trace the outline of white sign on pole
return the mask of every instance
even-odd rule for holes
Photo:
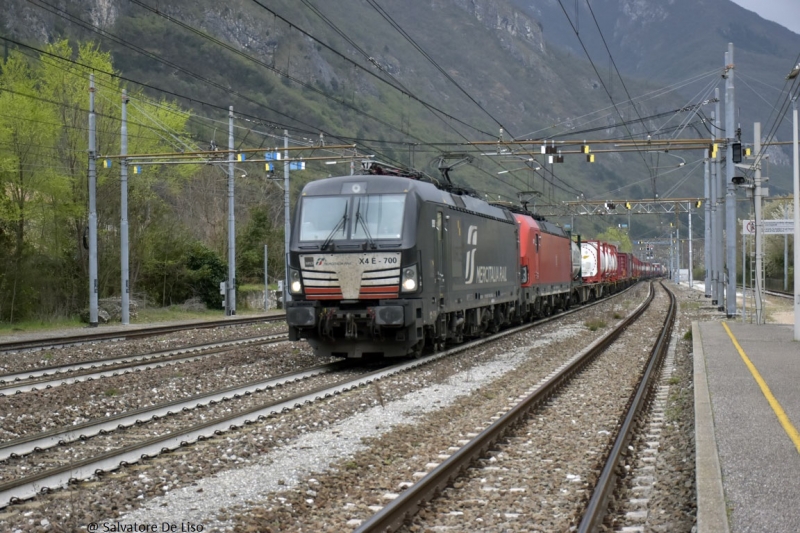
[[[771,235],[794,234],[794,220],[770,219],[762,221],[762,233],[765,235]],[[742,220],[742,233],[745,235],[755,235],[755,221],[751,220]]]

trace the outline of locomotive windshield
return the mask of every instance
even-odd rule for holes
[[[405,199],[405,195],[374,195],[370,196],[355,197],[355,216],[360,217],[361,221],[357,220],[353,228],[352,238],[360,240],[369,237],[365,231],[374,239],[393,239],[401,237]]]
[[[338,241],[346,239],[347,231],[347,218],[349,198],[340,196],[334,197],[303,197],[301,215],[300,240],[306,241],[327,240]]]
[[[403,218],[406,196],[402,194],[386,194],[381,195],[330,196],[326,197],[303,197],[301,208],[301,223],[299,241],[329,241],[388,239],[397,239],[402,236]]]

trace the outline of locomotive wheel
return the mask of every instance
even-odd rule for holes
[[[411,354],[410,354],[413,359],[419,359],[422,355],[425,344],[424,340],[419,340],[413,348]]]

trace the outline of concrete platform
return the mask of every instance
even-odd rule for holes
[[[793,326],[744,324],[732,321],[693,323],[695,404],[697,460],[698,533],[800,532],[800,417],[800,343],[793,340]]]

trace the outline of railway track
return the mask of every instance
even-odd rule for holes
[[[0,459],[6,471],[2,478],[8,477],[8,470],[23,470],[27,475],[0,485],[0,506],[4,506],[25,495],[32,496],[40,486],[51,488],[63,485],[71,479],[80,479],[81,467],[87,468],[87,472],[119,457],[121,462],[137,462],[125,460],[140,452],[142,457],[156,455],[165,449],[154,447],[160,442],[168,444],[176,440],[180,446],[199,438],[211,436],[219,427],[230,428],[224,423],[238,419],[239,412],[226,416],[217,416],[201,424],[183,422],[183,429],[176,428],[157,437],[147,438],[153,430],[144,426],[149,421],[182,415],[196,409],[253,395],[288,384],[343,370],[348,366],[344,361],[315,367],[192,397],[132,411],[66,428],[60,428],[0,444]],[[295,406],[293,402],[302,401],[305,393],[279,401],[266,402],[242,411],[255,414],[253,420]],[[144,428],[136,435],[126,434],[121,436],[113,435],[136,426]],[[59,453],[43,457],[43,452],[55,447],[60,447]],[[208,433],[198,433],[194,440],[190,436],[204,427],[210,428]],[[106,437],[102,443],[93,443],[91,439],[98,436]],[[79,443],[79,449],[68,449],[70,443]],[[89,456],[76,462],[75,457],[81,455]],[[93,456],[96,449],[105,451]],[[306,394],[313,394],[318,388]]]
[[[403,362],[386,368],[338,380],[332,385],[326,385],[277,401],[257,402],[252,406],[218,417],[189,425],[131,444],[129,437],[116,449],[105,452],[106,444],[94,447],[104,452],[76,461],[66,458],[56,466],[0,484],[0,508],[50,490],[64,486],[74,480],[86,479],[99,473],[111,471],[123,464],[130,464],[191,443],[321,399],[344,392],[427,363],[449,354],[443,353],[423,359]],[[10,442],[0,447],[0,456],[11,459],[13,455],[25,455],[68,442],[85,441],[89,436],[133,426],[158,417],[233,398],[251,395],[287,382],[296,381],[347,367],[348,362],[338,362],[272,379],[159,406],[87,424],[76,431],[56,431]],[[48,463],[59,460],[49,459]]]
[[[231,317],[224,319],[208,321],[152,326],[134,326],[129,330],[120,330],[108,331],[96,330],[66,335],[44,337],[33,340],[27,340],[0,342],[0,354],[34,350],[53,349],[68,346],[105,341],[117,341],[146,338],[181,331],[196,329],[204,329],[281,321],[285,320],[285,315],[265,315],[242,317]]]
[[[265,345],[285,341],[289,334],[266,335],[234,340],[214,342],[136,355],[87,360],[76,363],[42,367],[34,370],[4,374],[0,375],[0,396],[38,390],[105,377],[121,375],[127,373],[189,362],[213,355],[223,353],[237,347]]]
[[[470,439],[463,441],[443,455],[441,463],[431,465],[432,469],[413,485],[409,486],[399,495],[390,494],[385,496],[392,501],[358,527],[357,532],[362,533],[382,531],[394,531],[406,524],[425,506],[463,476],[472,465],[483,459],[505,439],[536,409],[542,405],[605,350],[644,313],[654,296],[652,289],[648,300],[617,327],[535,387],[533,391],[510,406],[507,412],[497,414],[493,423],[481,431],[476,430]],[[598,480],[592,490],[592,494],[579,527],[578,531],[596,531],[602,521],[608,499],[615,486],[614,472],[631,434],[633,423],[647,398],[657,369],[667,345],[676,310],[674,297],[670,292],[670,309],[661,332],[624,417]],[[510,491],[518,490],[522,498],[525,488],[511,488]],[[416,527],[426,527],[424,521]],[[456,515],[465,513],[458,511]]]
[[[794,294],[792,293],[780,291],[770,290],[765,290],[764,293],[765,294],[778,297],[792,300],[794,298]]]
[[[158,436],[141,440],[137,444],[124,443],[117,449],[67,463],[4,483],[0,488],[0,506],[33,497],[41,491],[63,486],[71,480],[88,478],[99,472],[114,470],[121,464],[134,463],[145,457],[149,457],[248,423],[285,410],[382,379],[483,344],[497,340],[497,336],[467,344],[418,360],[401,362],[390,367],[321,387],[292,397],[251,406],[244,410],[236,410],[228,415],[167,432]],[[107,420],[69,432],[53,432],[22,440],[3,448],[3,456],[22,455],[66,441],[84,438],[122,426],[128,426],[142,420],[188,408],[186,403],[174,402],[142,413],[128,413],[125,419]],[[224,391],[225,397],[249,395],[268,386],[262,382],[235,390]],[[503,332],[500,336],[507,336],[561,318],[557,316]],[[566,313],[570,314],[587,309],[583,307]],[[213,401],[220,401],[220,396],[215,396]],[[212,401],[206,398],[204,404]],[[599,304],[609,300],[600,300]]]

